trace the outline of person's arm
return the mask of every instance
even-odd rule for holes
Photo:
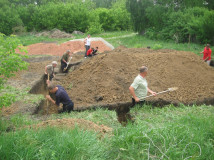
[[[135,94],[134,88],[131,86],[130,85],[129,90],[131,95],[132,95],[136,102],[139,102],[140,100]]]
[[[56,104],[56,101],[53,100],[50,96],[51,95],[46,95],[46,99],[50,101],[52,102],[50,103]]]
[[[204,61],[206,62],[209,58],[209,55]]]
[[[154,96],[156,96],[157,93],[153,91],[147,87],[148,92],[152,94]]]

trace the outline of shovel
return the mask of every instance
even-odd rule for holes
[[[178,87],[171,87],[173,88],[168,88],[167,90],[156,93],[156,95],[168,92],[170,92],[174,91],[178,89]],[[155,95],[150,95],[142,98],[140,98],[140,101],[142,101],[146,98],[154,96]]]
[[[70,62],[72,58],[71,56],[67,64],[67,66],[62,70],[65,71],[66,71]]]

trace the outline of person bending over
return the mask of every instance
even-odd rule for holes
[[[53,83],[49,82],[48,87],[48,89],[50,93],[55,94],[56,98],[56,100],[54,100],[49,96],[51,95],[46,95],[46,99],[53,103],[54,104],[56,104],[59,108],[60,103],[64,104],[63,105],[63,109],[59,111],[59,113],[64,112],[68,112],[69,114],[72,110],[73,112],[74,104],[69,97],[67,93],[63,87],[59,85],[54,85]]]

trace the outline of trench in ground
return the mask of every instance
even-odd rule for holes
[[[112,103],[102,104],[96,105],[98,104],[93,104],[89,106],[79,106],[75,108],[75,111],[82,111],[92,109],[101,108],[105,108],[109,110],[113,110],[116,112],[118,121],[122,124],[126,124],[129,120],[133,122],[133,118],[130,114],[130,108],[132,108],[133,107],[131,103],[132,102],[123,102],[121,103]],[[47,90],[47,86],[45,80],[45,75],[42,75],[42,76],[38,82],[33,85],[29,93],[34,94],[41,94],[45,96],[46,95],[50,93]],[[40,114],[44,115],[51,114],[53,113],[50,113],[49,109],[53,107],[53,105],[49,104],[48,105],[46,100],[41,100],[33,113],[34,114]],[[154,101],[155,100],[149,101],[146,102],[146,103],[155,107],[163,107],[167,105],[172,104],[175,106],[179,106],[180,104],[177,102],[166,101],[162,99],[161,99]],[[214,103],[214,99],[212,98],[206,98],[202,100],[195,102],[191,102],[183,105],[200,105],[204,104],[209,105],[213,105]],[[74,63],[76,64],[71,64],[76,67],[77,66],[82,63]],[[54,94],[50,94],[50,96],[54,99],[55,99],[55,95]],[[58,113],[56,109],[55,111],[52,112]],[[66,74],[63,75],[66,76]],[[70,66],[69,69],[71,68]]]

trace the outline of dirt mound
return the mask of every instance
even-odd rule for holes
[[[202,61],[200,57],[191,52],[187,52],[171,50],[154,50],[138,48],[140,49],[128,49],[123,47],[119,47],[111,52],[99,55],[87,60],[77,69],[67,75],[66,78],[61,81],[60,84],[65,87],[72,100],[74,101],[76,107],[78,106],[94,104],[109,103],[129,102],[131,98],[128,88],[138,73],[138,68],[143,65],[148,66],[149,69],[147,79],[150,88],[155,91],[158,92],[165,90],[172,87],[179,87],[177,91],[164,94],[149,98],[148,100],[168,101],[174,103],[178,103],[191,104],[195,102],[203,102],[207,99],[213,100],[214,96],[214,69]],[[72,84],[72,88],[68,87]],[[96,97],[103,97],[100,99]]]
[[[35,125],[28,126],[26,127],[37,129],[43,127],[52,126],[56,127],[60,127],[62,128],[64,127],[73,129],[77,126],[82,129],[87,130],[89,130],[97,132],[102,135],[107,134],[111,134],[112,132],[112,128],[110,128],[104,125],[98,125],[90,121],[82,119],[76,119],[68,118],[70,119],[63,118],[65,119],[50,120],[44,121],[40,123]]]
[[[71,34],[67,33],[63,31],[61,31],[57,29],[54,29],[50,31],[44,31],[36,34],[34,35],[38,37],[43,36],[51,38],[73,38],[75,37]]]

